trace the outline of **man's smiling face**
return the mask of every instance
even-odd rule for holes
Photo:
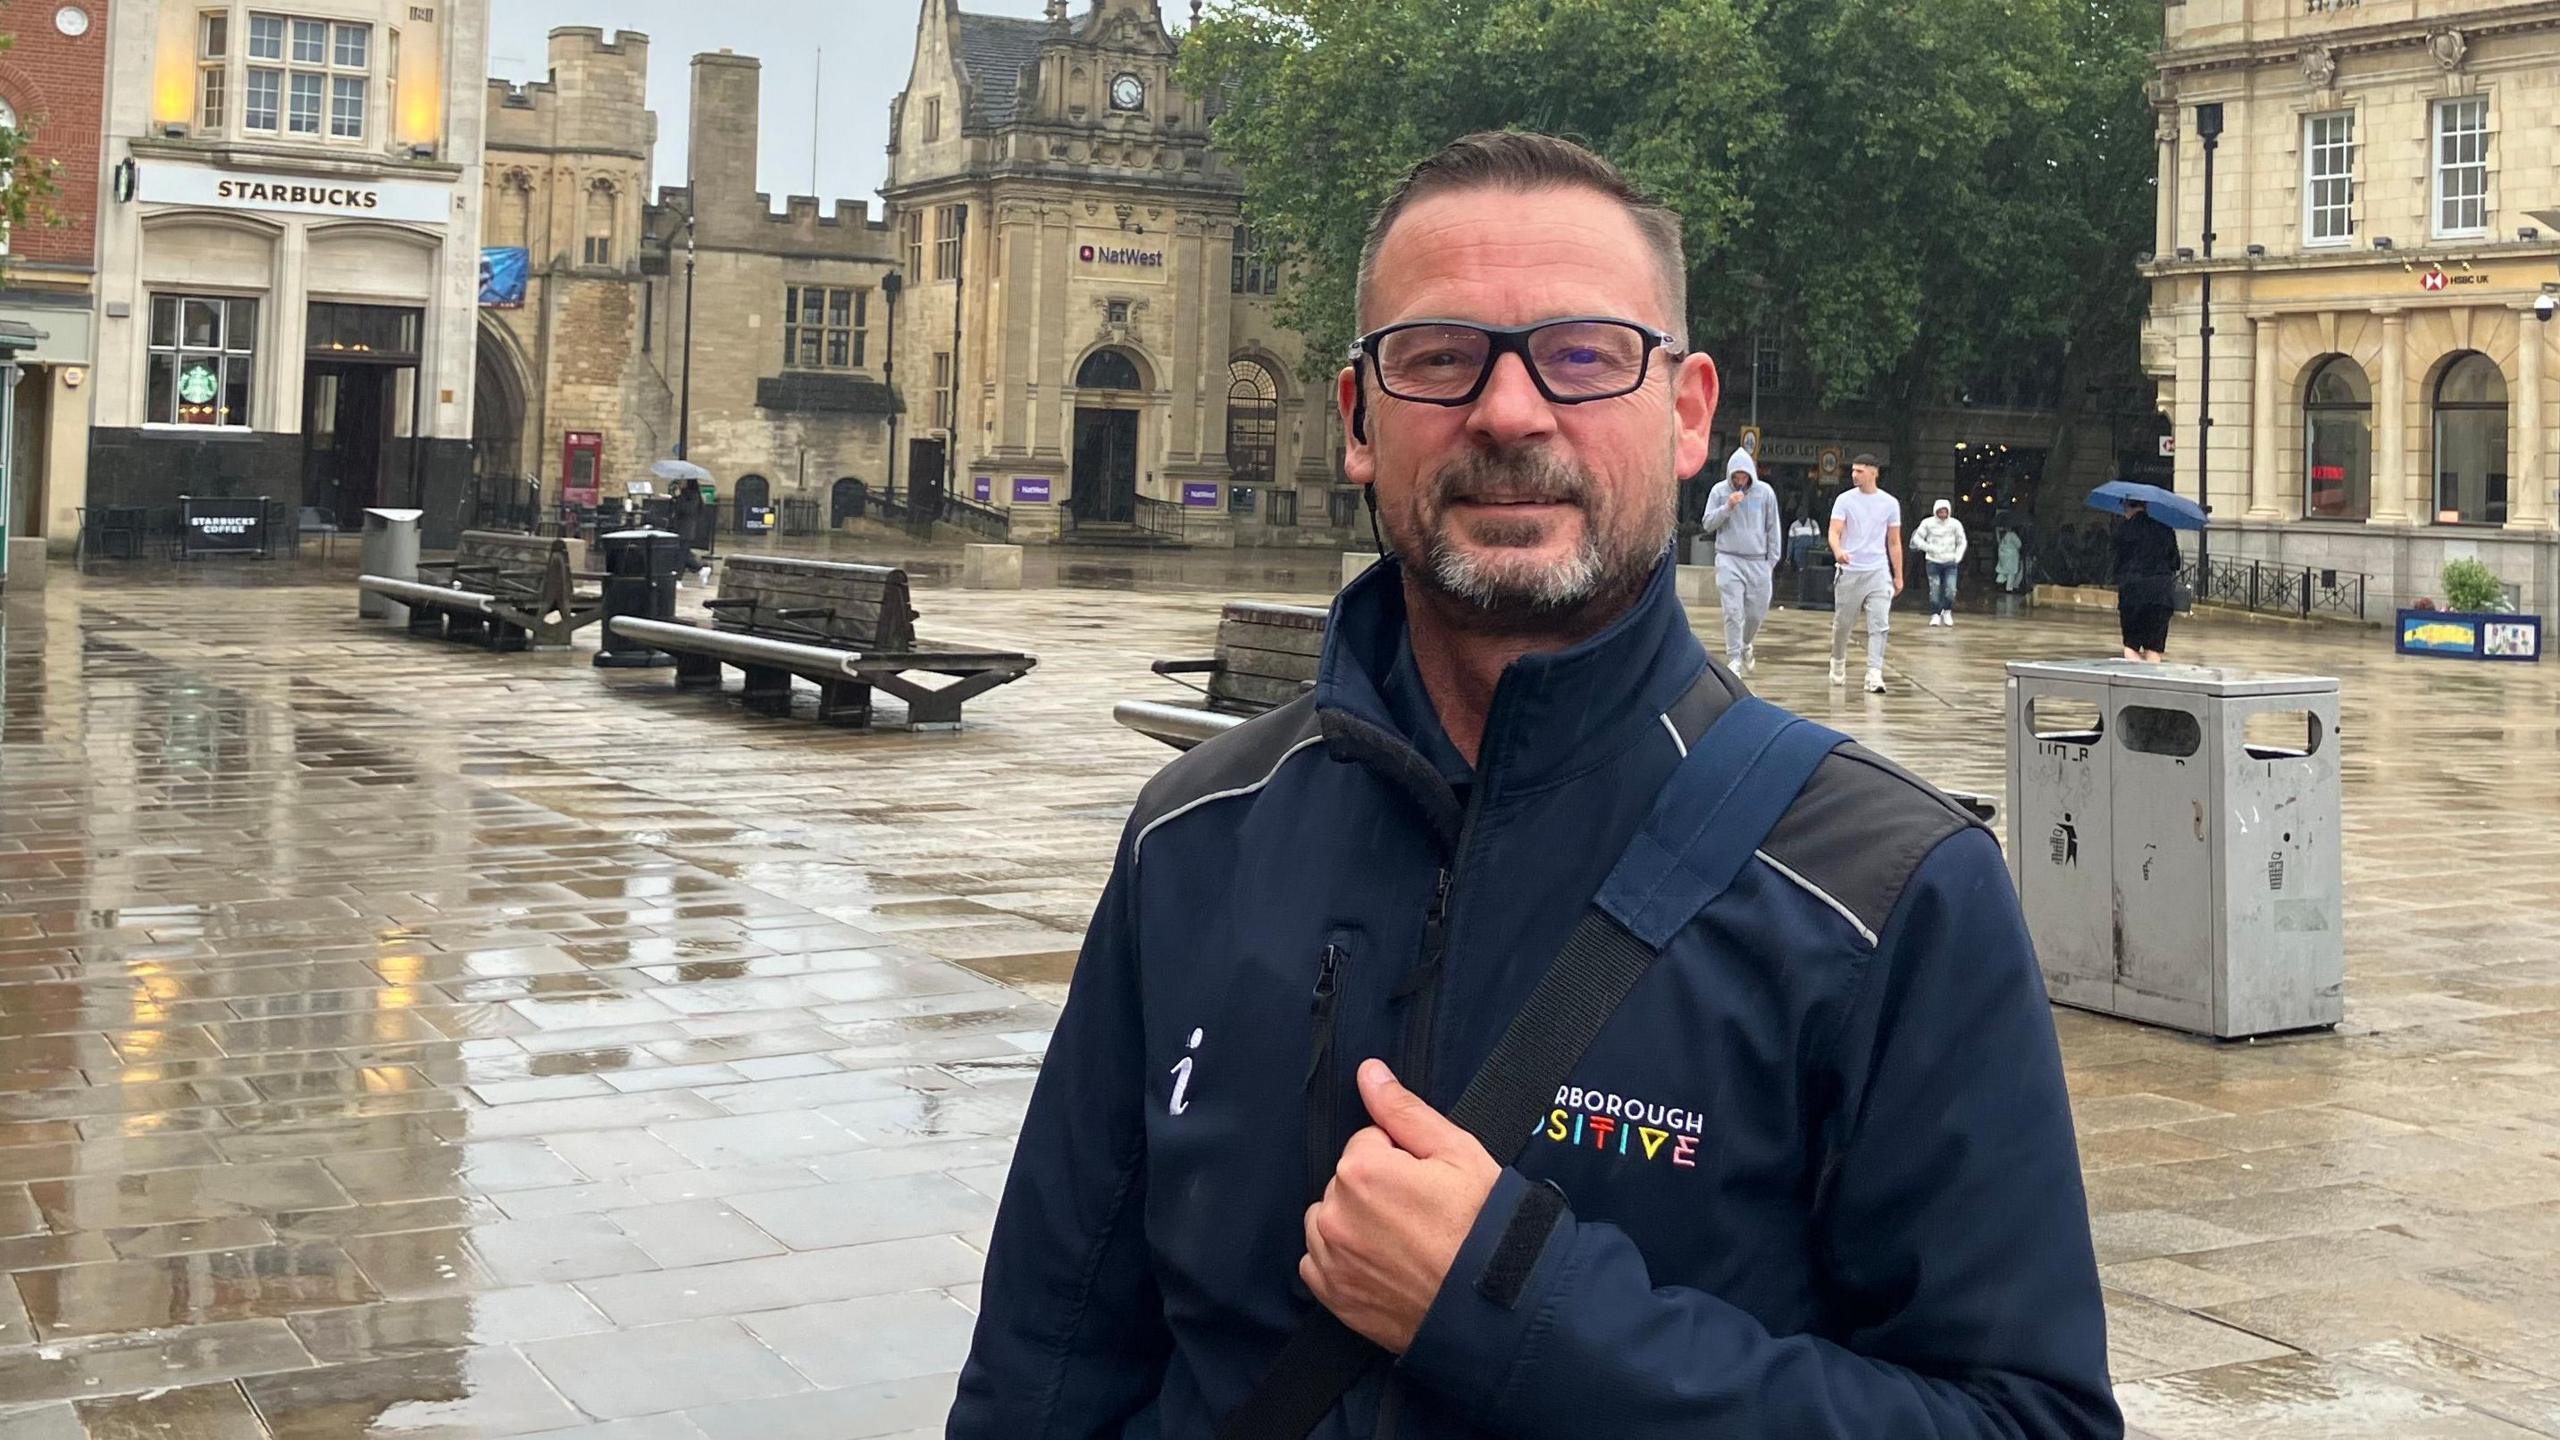
[[[1374,378],[1343,374],[1342,409],[1365,397],[1367,441],[1351,440],[1345,464],[1352,480],[1373,485],[1386,534],[1414,578],[1491,616],[1532,628],[1569,625],[1588,608],[1624,603],[1648,578],[1672,535],[1676,479],[1704,465],[1717,388],[1713,366],[1704,357],[1654,353],[1644,385],[1628,395],[1569,406],[1547,401],[1518,355],[1502,355],[1473,403],[1449,407],[1401,401],[1380,393]],[[1620,205],[1593,191],[1576,187],[1448,192],[1418,201],[1398,218],[1379,253],[1361,322],[1365,330],[1421,318],[1510,327],[1569,317],[1617,317],[1678,334],[1683,317],[1662,314],[1664,288],[1641,230]]]

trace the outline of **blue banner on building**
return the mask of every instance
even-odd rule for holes
[[[480,306],[497,308],[519,308],[525,302],[528,270],[528,250],[523,247],[487,247],[482,250],[480,266]]]

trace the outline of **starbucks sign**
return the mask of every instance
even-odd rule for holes
[[[177,382],[179,397],[185,404],[199,406],[212,403],[220,393],[219,377],[210,365],[202,362],[194,362],[182,371]]]

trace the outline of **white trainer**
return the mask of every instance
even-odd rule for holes
[[[1866,673],[1864,689],[1870,693],[1885,693],[1886,688],[1883,673],[1880,669],[1871,668]]]
[[[1754,673],[1756,669],[1756,646],[1746,646],[1742,652],[1741,663],[1741,674],[1748,675]]]
[[[700,567],[699,582],[704,585],[711,583],[712,567],[708,565]]]
[[[1829,676],[1829,682],[1834,685],[1845,684],[1846,676],[1845,660],[1835,659],[1830,663]]]
[[[1943,622],[1943,618],[1941,612],[1933,611],[1930,619],[1928,623],[1930,627],[1934,628],[1940,626]]]
[[[1953,628],[1955,624],[1955,619],[1952,609],[1944,613],[1944,623],[1947,628]]]

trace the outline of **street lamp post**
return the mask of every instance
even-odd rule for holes
[[[2209,268],[2201,275],[2201,358],[2199,378],[2198,501],[2209,520],[2198,532],[2197,592],[2200,597],[2209,590],[2211,419],[2212,348],[2215,334],[2213,323],[2213,273]],[[2216,155],[2224,124],[2224,106],[2218,102],[2196,106],[2196,128],[2203,147],[2202,257],[2211,261],[2217,236],[2214,227],[2214,180]],[[2253,423],[2265,424],[2265,417],[2253,417]]]
[[[689,437],[691,374],[693,353],[695,276],[697,260],[694,218],[689,197],[685,225],[685,264],[686,284],[682,370],[679,406],[679,431],[676,446],[676,458],[689,460]]]
[[[885,498],[894,499],[897,479],[899,399],[895,384],[896,326],[899,297],[904,287],[901,273],[892,269],[882,276],[881,287],[887,308],[887,346],[883,361],[883,382],[890,395],[890,408],[888,418],[888,471],[883,493]]]

